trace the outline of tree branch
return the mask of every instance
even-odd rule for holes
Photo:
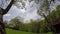
[[[2,11],[2,15],[6,14],[8,12],[12,5],[14,1],[15,0],[11,0],[10,4],[8,5],[6,9],[2,9],[3,13]]]

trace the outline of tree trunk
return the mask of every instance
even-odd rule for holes
[[[41,33],[40,32],[40,22],[38,22],[37,29],[37,34]]]
[[[3,15],[7,13],[11,7],[14,1],[15,0],[11,0],[10,4],[8,5],[6,9],[4,9],[0,8],[0,34],[6,34],[4,22],[3,24]]]
[[[0,34],[6,34],[5,29],[5,27],[3,21],[3,15],[0,14]]]

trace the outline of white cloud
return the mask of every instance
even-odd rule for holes
[[[26,12],[25,8],[23,9],[18,9],[23,13],[25,13]]]
[[[25,18],[24,21],[25,23],[28,19],[28,21],[31,19],[36,20],[37,18],[41,18],[37,13],[37,9],[35,7],[34,11],[30,12],[32,13],[28,13],[23,17]]]

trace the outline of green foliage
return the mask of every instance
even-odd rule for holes
[[[57,6],[57,9],[51,12],[50,12],[50,8],[49,7],[50,7],[50,5],[49,3],[48,0],[45,0],[45,2],[43,3],[42,7],[39,8],[38,12],[37,12],[40,16],[43,16],[45,19],[46,22],[44,22],[45,24],[44,27],[41,27],[41,30],[43,32],[44,30],[43,29],[45,29],[45,28],[48,29],[48,31],[51,30],[52,27],[52,25],[57,18],[60,17],[60,5],[59,6]],[[51,0],[54,1],[54,0]],[[48,15],[47,15],[48,12]],[[46,15],[47,15],[47,16]],[[43,23],[43,22],[42,23]],[[43,25],[43,24],[42,25]]]
[[[8,28],[9,28],[9,25],[7,21],[4,21],[5,27]]]
[[[60,5],[58,5],[56,9],[57,10],[53,10],[50,14],[52,19],[52,21],[54,21],[58,18],[60,17]]]
[[[60,9],[60,5],[58,5],[56,9],[59,11]]]
[[[48,28],[49,26],[47,26],[47,23],[45,23],[45,20],[42,20],[40,21],[40,20],[39,21],[37,20],[37,21],[31,20],[31,22],[30,23],[20,23],[20,21],[17,18],[15,18],[10,21],[11,23],[9,24],[9,27],[11,27],[15,29],[17,28],[17,29],[19,29],[20,31],[33,32],[37,33],[37,32],[40,32],[40,33],[45,33],[49,31]],[[15,22],[18,22],[18,23],[15,23]],[[17,25],[17,24],[19,24],[19,25]],[[15,26],[15,25],[17,25],[17,26]],[[19,26],[19,28],[17,26]],[[14,24],[16,24],[14,25]],[[19,24],[20,23],[20,24]],[[16,28],[15,27],[16,27]]]
[[[15,18],[11,20],[9,25],[11,25],[9,26],[15,29],[19,29],[20,27],[21,22],[20,21],[18,18]]]
[[[45,23],[44,20],[41,20],[40,23],[40,33],[46,32],[44,31],[45,27]]]
[[[38,9],[37,14],[45,18],[46,16],[50,14],[50,8],[51,10],[50,6],[52,3],[51,2],[55,3],[53,2],[56,0],[49,0],[51,1],[47,0],[44,0],[42,4],[41,2],[40,8]]]

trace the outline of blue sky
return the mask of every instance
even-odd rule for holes
[[[3,16],[3,20],[7,20],[7,21],[10,21],[13,18],[17,17],[17,16],[20,16],[20,17],[24,18],[24,21],[30,20],[29,19],[34,19],[34,20],[38,18],[40,18],[41,19],[41,16],[40,16],[37,14],[37,10],[39,8],[40,5],[39,4],[34,3],[34,1],[31,2],[30,4],[28,1],[25,3],[26,11],[25,8],[23,9],[18,8],[14,4],[6,15]],[[55,8],[58,4],[60,4],[57,0],[56,5],[54,7],[52,6],[53,8],[52,9]],[[7,4],[6,7],[5,6],[3,7],[4,9],[7,7],[8,4]],[[20,5],[21,3],[18,3]],[[33,7],[31,7],[33,5]],[[8,1],[9,2],[9,1]],[[5,8],[4,7],[5,7]]]

